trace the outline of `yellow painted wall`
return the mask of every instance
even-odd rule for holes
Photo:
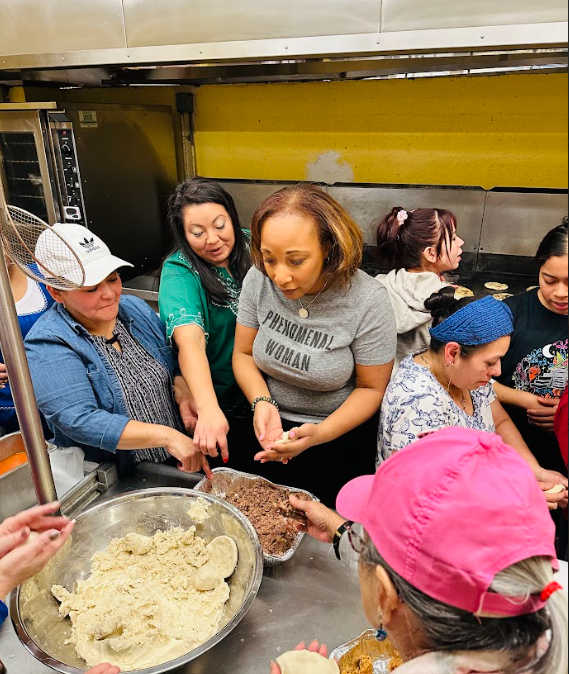
[[[348,82],[218,86],[204,86],[197,90],[196,145],[198,172],[211,177],[272,180],[306,180],[465,185],[480,186],[567,188],[568,179],[568,77],[564,74],[527,74],[501,76]]]

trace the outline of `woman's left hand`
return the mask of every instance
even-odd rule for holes
[[[319,428],[318,424],[304,424],[303,426],[294,429],[289,432],[289,442],[285,443],[273,443],[268,445],[265,450],[259,453],[255,456],[255,460],[263,462],[274,461],[288,461],[294,458],[311,447],[321,444]]]
[[[320,654],[322,657],[327,658],[328,656],[328,652],[327,648],[324,644],[320,645],[319,641],[314,641],[307,649],[305,643],[301,643],[295,650],[300,651],[306,650]],[[271,665],[271,674],[282,674],[280,667],[274,661]]]
[[[527,410],[527,414],[530,424],[540,428],[545,431],[550,432],[554,432],[554,423],[556,414],[559,407],[559,400],[555,399],[537,398],[537,407],[533,407]]]
[[[180,415],[185,428],[188,433],[194,433],[198,420],[198,411],[194,399],[190,397],[180,399],[179,405]]]

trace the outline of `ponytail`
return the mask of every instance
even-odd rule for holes
[[[402,225],[400,224],[399,213],[408,213],[401,207],[394,207],[391,212],[382,219],[377,228],[377,240],[378,254],[381,261],[388,266],[395,268],[399,267],[399,262],[401,257],[399,248],[400,246],[400,237]]]
[[[444,249],[450,250],[451,242],[457,227],[457,220],[454,214],[444,209],[418,209],[410,212],[401,207],[396,207],[380,221],[377,227],[377,250],[380,263],[391,269],[422,269],[424,265],[424,251],[430,247],[434,248],[439,259],[442,255]]]

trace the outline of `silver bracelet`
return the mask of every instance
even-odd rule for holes
[[[273,405],[277,410],[277,411],[281,411],[280,410],[278,403],[273,399],[274,398],[262,396],[264,397],[259,397],[254,400],[252,404],[252,412],[254,413],[259,402],[266,402]]]

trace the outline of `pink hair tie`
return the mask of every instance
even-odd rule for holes
[[[563,587],[559,583],[555,582],[551,582],[550,584],[545,587],[541,594],[541,600],[546,603],[551,597],[554,594],[559,591],[563,590]]]
[[[409,217],[408,211],[402,210],[398,212],[397,218],[399,225],[399,227],[402,227],[408,219]]]

